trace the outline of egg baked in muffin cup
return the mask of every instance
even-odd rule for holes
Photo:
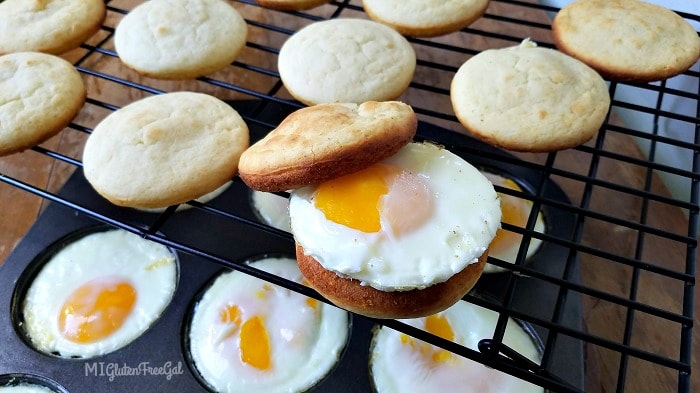
[[[187,333],[187,345],[194,370],[210,391],[236,393],[305,392],[312,388],[331,372],[338,362],[346,346],[350,329],[350,321],[348,312],[238,271],[223,271],[204,289],[194,305]],[[248,262],[251,266],[298,283],[304,283],[303,278],[293,258],[271,256]]]
[[[393,102],[366,102],[360,105],[343,103],[323,104],[301,109],[291,114],[274,130],[243,153],[239,166],[240,177],[253,189],[264,191],[291,191],[289,206],[290,222],[296,245],[299,268],[310,286],[338,306],[363,315],[380,318],[410,318],[430,315],[447,308],[463,297],[474,285],[484,269],[488,247],[500,225],[501,214],[498,196],[489,180],[465,160],[437,144],[412,142],[417,126],[417,118],[409,104]]]
[[[521,197],[499,192],[502,215],[501,221],[523,229],[527,229],[527,225],[534,203],[525,196]],[[523,234],[499,228],[489,247],[489,256],[511,264],[516,263],[519,251],[523,242]],[[482,172],[495,186],[521,193],[527,192],[516,180],[503,174],[482,170]],[[525,262],[530,261],[542,246],[542,240],[532,235],[529,240],[525,257]],[[547,231],[544,213],[540,209],[536,214],[535,222],[532,228],[532,232],[543,233]],[[509,269],[489,263],[484,269],[484,273],[510,272]]]
[[[418,393],[449,392],[471,393],[496,392],[545,393],[544,388],[451,352],[385,326],[376,326],[370,346],[369,364],[373,391],[377,393],[388,393],[407,392]],[[401,320],[403,323],[476,351],[482,339],[493,337],[499,318],[498,312],[466,302],[459,302],[445,310],[427,317]],[[509,318],[503,334],[502,343],[531,362],[540,363],[542,345],[532,327]]]
[[[170,303],[177,287],[179,262],[175,253],[165,246],[120,229],[104,229],[100,227],[87,229],[72,235],[69,242],[59,241],[36,259],[40,269],[24,294],[17,294],[21,300],[21,324],[23,332],[31,346],[41,353],[62,358],[79,358],[86,359],[108,354],[128,345],[152,326]]]

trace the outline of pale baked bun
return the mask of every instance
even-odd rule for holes
[[[304,254],[303,248],[297,244],[297,260],[300,269],[309,285],[337,306],[356,313],[375,318],[415,318],[434,314],[451,306],[458,301],[471,290],[481,276],[488,256],[486,252],[479,257],[478,262],[469,265],[446,281],[426,288],[406,291],[382,291],[366,285],[362,285],[359,280],[341,277],[335,273],[324,268],[314,258]]]
[[[290,115],[265,137],[254,144],[243,153],[239,165],[239,176],[250,188],[261,191],[285,191],[320,182],[354,172],[392,155],[412,139],[417,129],[417,119],[410,105],[398,102],[366,102],[361,104],[342,103],[322,104],[297,110]]]
[[[70,63],[57,56],[35,52],[21,52],[0,56],[0,123],[0,156],[18,152],[32,147],[50,138],[65,128],[80,111],[86,99],[86,91],[80,74]]]
[[[120,60],[126,65],[144,75],[162,79],[192,79],[213,73],[231,64],[245,46],[248,31],[246,22],[236,9],[226,0],[153,0],[141,4],[129,12],[116,27],[114,42]]]
[[[60,54],[77,47],[97,32],[101,27],[106,15],[106,9],[104,0],[5,0],[0,2],[0,54],[29,51],[35,51],[53,54]]]
[[[415,51],[407,39],[388,26],[371,20],[351,18],[339,18],[311,23],[290,36],[280,49],[278,60],[278,69],[284,86],[294,98],[307,105],[337,102],[345,102],[360,103],[368,101],[387,101],[397,99],[408,87],[413,77],[416,65]]]
[[[597,134],[607,115],[610,103],[610,98],[606,83],[597,72],[582,62],[561,52],[551,49],[537,47],[535,43],[527,39],[517,46],[483,51],[467,60],[458,70],[451,83],[450,97],[456,116],[470,134],[490,144],[510,150],[532,152],[546,152],[566,149],[585,143]]]
[[[605,77],[612,80],[645,82],[665,79],[681,73],[689,69],[700,58],[700,39],[694,28],[679,15],[664,7],[637,0],[578,0],[567,5],[558,12],[552,23],[553,36],[557,48],[589,65]]]
[[[456,1],[434,0],[363,0],[363,7],[368,16],[375,21],[388,25],[403,35],[415,37],[430,37],[442,35],[457,31],[466,27],[482,16],[489,4],[489,0],[460,0]]]
[[[248,147],[249,137],[247,125],[238,113],[226,103],[210,95],[192,92],[176,92],[152,96],[136,101],[110,114],[97,125],[85,144],[83,159],[85,177],[95,190],[105,198],[116,205],[137,208],[159,208],[187,202],[214,191],[232,179],[235,174],[241,153]]]

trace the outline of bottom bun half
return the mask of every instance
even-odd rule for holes
[[[336,273],[326,269],[314,258],[304,254],[302,246],[296,244],[296,256],[299,267],[309,286],[314,289],[337,306],[353,312],[373,318],[392,319],[419,318],[434,314],[444,310],[458,301],[471,290],[480,277],[485,267],[488,251],[481,255],[476,263],[469,264],[467,267],[444,282],[421,289],[416,289],[404,291],[382,291],[366,285],[362,285],[359,280],[341,277]]]

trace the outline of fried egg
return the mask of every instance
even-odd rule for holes
[[[112,352],[128,344],[148,329],[170,302],[175,291],[178,271],[176,257],[167,247],[122,230],[111,230],[89,234],[69,244],[56,253],[41,269],[39,273],[33,280],[24,298],[22,307],[24,331],[36,349],[43,353],[66,357],[88,358]]]
[[[295,190],[291,195],[289,209],[291,224],[295,239],[303,248],[305,253],[316,259],[324,268],[384,291],[420,289],[445,281],[478,259],[485,251],[500,225],[501,214],[498,197],[491,183],[475,168],[460,157],[441,147],[428,143],[409,143],[393,156],[358,172],[331,180],[324,183]]]
[[[528,219],[530,215],[532,207],[532,201],[515,196],[502,193],[498,193],[501,201],[502,216],[501,221],[522,228],[526,228]],[[503,229],[499,229],[495,237],[489,247],[489,255],[496,258],[509,263],[515,263],[518,251],[522,241],[522,235],[518,233],[513,232]],[[484,171],[483,174],[495,185],[513,190],[522,192],[523,190],[518,183],[509,178],[489,172]],[[534,237],[531,237],[526,256],[526,260],[532,257],[540,247],[542,241]],[[542,212],[540,211],[537,216],[534,231],[542,233],[545,231],[545,224]],[[504,271],[505,269],[491,264],[487,264],[483,272],[490,273]]]
[[[258,217],[267,224],[276,228],[287,232],[291,232],[290,220],[288,211],[289,199],[272,193],[252,190],[251,194],[251,203]]]
[[[387,327],[382,327],[375,332],[372,344],[370,362],[371,375],[376,392],[382,393],[404,392],[425,393],[440,392],[477,392],[481,393],[494,392],[544,392],[543,388],[450,352]],[[498,317],[497,313],[466,302],[460,301],[444,311],[424,318],[401,320],[406,323],[440,337],[454,342],[477,351],[480,339],[493,337]],[[511,318],[507,325],[503,341],[508,346],[534,362],[540,363],[540,354],[531,336]]]
[[[204,381],[214,390],[220,392],[297,392],[306,391],[324,377],[337,362],[348,338],[349,323],[348,312],[240,272],[232,271],[220,275],[204,293],[196,304],[189,329],[189,349],[194,367]],[[268,258],[252,263],[255,268],[301,283],[303,279],[294,258]]]

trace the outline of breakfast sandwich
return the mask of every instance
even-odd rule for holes
[[[253,189],[273,192],[290,190],[289,211],[292,232],[295,240],[299,267],[309,285],[338,306],[363,315],[381,318],[408,318],[430,315],[449,307],[463,297],[474,285],[483,271],[487,256],[487,249],[500,224],[501,214],[498,196],[489,180],[462,158],[435,144],[412,142],[417,126],[417,120],[411,106],[398,102],[366,102],[360,105],[343,103],[323,104],[298,110],[289,116],[274,130],[243,153],[239,165],[239,176]]]

